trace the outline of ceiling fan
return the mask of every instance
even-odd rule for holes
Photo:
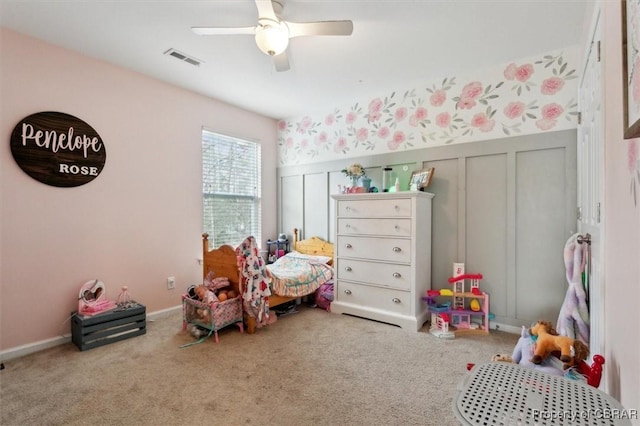
[[[290,66],[286,51],[290,38],[304,36],[329,35],[351,35],[353,31],[353,24],[351,20],[309,22],[299,23],[286,21],[281,18],[283,7],[282,0],[255,0],[258,11],[258,22],[257,26],[231,28],[225,27],[192,27],[192,31],[199,35],[255,35],[256,42],[260,50],[273,57],[276,71],[289,71]]]

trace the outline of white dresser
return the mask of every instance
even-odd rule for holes
[[[348,194],[331,196],[335,199],[335,269],[334,300],[331,305],[331,312],[349,314],[397,325],[405,329],[418,331],[428,319],[427,304],[421,299],[430,288],[431,266],[431,222],[433,193],[412,192]]]

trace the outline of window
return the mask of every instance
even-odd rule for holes
[[[248,236],[254,236],[257,242],[261,243],[261,148],[260,144],[203,130],[202,135],[203,185],[203,232],[208,233],[213,248],[227,243],[235,248]]]

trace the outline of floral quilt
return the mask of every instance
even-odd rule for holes
[[[333,268],[325,263],[308,259],[300,256],[291,256],[285,255],[272,264],[266,266],[268,272],[272,279],[271,286],[272,292],[280,296],[293,297],[300,297],[314,293],[322,284],[333,278]]]

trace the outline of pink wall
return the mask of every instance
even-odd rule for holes
[[[630,162],[632,147],[637,148],[640,140],[623,141],[622,54],[621,2],[601,2],[604,16],[604,37],[605,127],[605,208],[604,219],[605,241],[605,289],[606,381],[604,385],[606,391],[621,401],[626,408],[640,410],[640,220],[640,202],[636,205],[630,192],[630,186],[635,178]],[[635,419],[634,424],[640,424],[640,419]]]
[[[264,236],[276,235],[276,122],[272,120],[149,78],[1,28],[2,58],[0,62],[1,106],[0,130],[4,143],[0,151],[1,206],[0,210],[1,298],[0,349],[5,350],[70,334],[69,314],[77,307],[77,295],[81,284],[97,277],[107,285],[107,297],[115,299],[122,285],[127,285],[134,298],[147,306],[148,313],[180,305],[180,293],[190,284],[201,281],[201,268],[196,261],[201,255],[201,131],[203,126],[215,131],[262,141],[263,147]],[[25,174],[12,158],[9,145],[10,134],[20,119],[39,111],[58,111],[74,115],[91,125],[103,139],[108,154],[104,170],[93,182],[74,188],[60,188],[44,185]],[[176,276],[176,290],[167,290],[166,278]]]

